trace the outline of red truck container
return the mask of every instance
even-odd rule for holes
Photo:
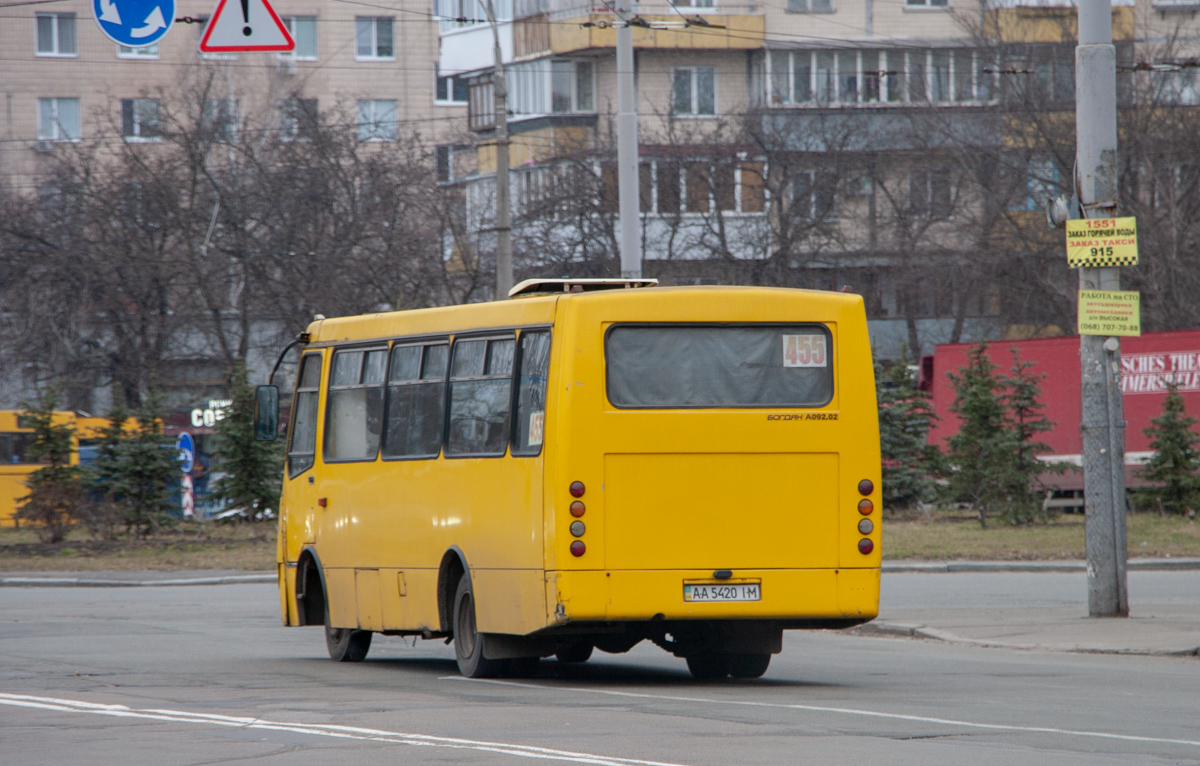
[[[1122,339],[1121,380],[1126,428],[1126,486],[1139,486],[1140,482],[1131,470],[1151,455],[1148,437],[1142,432],[1161,411],[1167,383],[1175,374],[1189,414],[1200,418],[1200,330],[1151,333]],[[1079,340],[1078,336],[1016,341],[994,341],[989,344],[988,356],[1002,374],[1010,374],[1013,363],[1012,349],[1016,349],[1019,359],[1033,361],[1032,374],[1046,375],[1040,386],[1046,414],[1055,427],[1040,437],[1052,450],[1041,458],[1081,466]],[[934,355],[922,358],[918,385],[932,394],[933,407],[941,419],[930,430],[929,443],[945,447],[946,439],[958,431],[959,421],[950,409],[955,393],[947,374],[965,366],[971,344],[944,344],[936,347]],[[1082,470],[1070,470],[1060,475],[1048,474],[1043,477],[1045,483],[1065,491],[1083,489]]]

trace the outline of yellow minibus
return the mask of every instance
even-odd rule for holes
[[[543,657],[585,662],[595,649],[618,654],[647,639],[684,660],[696,678],[760,677],[781,648],[783,629],[845,628],[875,618],[878,609],[880,452],[871,354],[863,301],[858,295],[805,290],[722,286],[659,288],[650,280],[530,280],[517,286],[506,301],[315,320],[296,342],[302,346],[291,410],[277,552],[282,617],[287,626],[324,625],[328,652],[337,661],[361,661],[374,633],[453,639],[459,668],[468,677],[525,674]],[[278,390],[261,387],[257,414],[261,438],[275,438]]]

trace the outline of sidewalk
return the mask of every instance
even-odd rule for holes
[[[1069,652],[1169,656],[1200,656],[1200,608],[1194,603],[1138,603],[1133,600],[1128,618],[1088,618],[1086,604],[1063,606],[1042,606],[987,608],[889,609],[885,605],[877,620],[847,631],[858,635],[920,639],[975,646]],[[1004,572],[1046,573],[1086,573],[1085,561],[1025,562],[988,562],[966,561],[942,562],[896,561],[883,564],[884,578],[890,573],[981,573]],[[1199,558],[1165,558],[1128,560],[1129,572],[1179,572],[1183,577],[1196,577],[1200,591],[1200,577],[1191,573],[1200,571]]]

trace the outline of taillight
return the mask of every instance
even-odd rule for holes
[[[873,503],[870,499],[863,499],[858,504],[858,511],[865,516],[872,514],[874,508]]]
[[[577,518],[582,517],[586,511],[585,505],[580,501],[574,501],[570,504],[569,509],[571,515]]]
[[[857,527],[861,535],[870,535],[873,531],[873,524],[871,520],[863,518],[859,523]]]
[[[577,557],[583,556],[587,548],[582,540],[574,540],[570,546],[570,552]]]
[[[570,532],[575,537],[579,537],[583,536],[586,530],[585,525],[582,521],[575,521],[570,526]]]
[[[858,485],[858,490],[860,494],[866,496],[872,493],[874,488],[873,484],[874,483],[867,479],[861,480]]]
[[[869,554],[873,551],[873,541],[867,538],[864,538],[859,540],[858,547],[859,551],[864,555]]]
[[[569,487],[569,491],[572,496],[577,498],[583,496],[585,492],[585,487],[583,483],[578,481],[573,481]]]

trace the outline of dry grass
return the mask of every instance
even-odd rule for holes
[[[933,511],[929,519],[921,517],[884,517],[882,550],[886,559],[948,560],[953,559],[986,560],[1053,560],[1085,558],[1084,517],[1076,514],[1062,515],[1053,522],[1020,527],[1007,526],[993,521],[987,529],[981,529],[976,517],[962,512]],[[1196,521],[1177,517],[1161,518],[1152,514],[1131,514],[1126,518],[1129,557],[1200,557],[1200,525]]]
[[[259,571],[275,569],[275,527],[273,523],[232,525],[198,524],[188,522],[144,540],[124,539],[116,541],[92,540],[85,531],[77,529],[72,531],[63,543],[42,544],[29,529],[0,528],[0,571],[107,571],[212,569]]]
[[[272,570],[275,565],[275,528],[273,524],[226,525],[185,523],[174,530],[165,530],[149,540],[93,541],[81,530],[74,530],[62,544],[42,544],[30,529],[0,528],[0,572],[25,571],[103,571],[213,569],[257,571]],[[934,511],[928,520],[921,516],[885,516],[883,547],[885,559],[954,560],[1048,560],[1085,558],[1083,516],[1065,515],[1050,523],[1018,528],[997,524],[982,530],[973,516],[963,512]],[[1193,520],[1160,517],[1150,514],[1133,514],[1128,517],[1129,557],[1200,557],[1200,525]]]

